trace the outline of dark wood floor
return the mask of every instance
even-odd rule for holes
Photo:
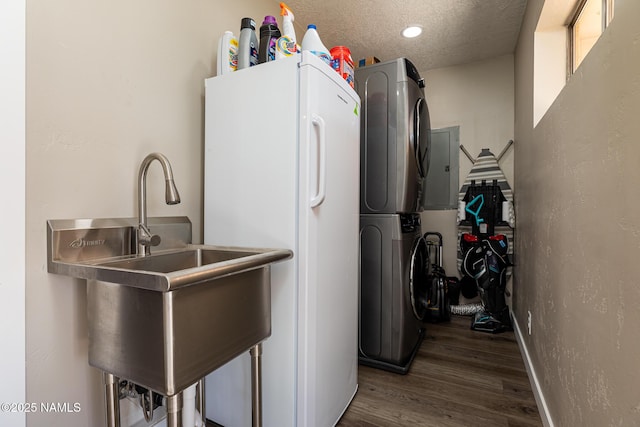
[[[508,332],[494,335],[470,330],[470,317],[454,316],[450,322],[426,325],[426,336],[408,374],[401,375],[359,365],[359,389],[353,401],[338,424],[338,427],[477,427],[526,427],[542,425],[524,365],[513,332]],[[207,427],[219,425],[208,422]]]
[[[464,427],[475,426],[507,427],[542,426],[538,411],[513,331],[495,335],[469,330],[470,317],[454,316],[451,322],[426,325],[426,337],[408,375],[400,375],[364,366],[359,366],[359,391],[339,423],[338,427],[365,426],[397,427],[404,426]]]

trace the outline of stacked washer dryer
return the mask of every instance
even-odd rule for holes
[[[414,65],[407,59],[402,58],[355,69],[356,89],[362,101],[361,141],[360,254],[359,358],[360,363],[400,373],[407,373],[423,339],[422,319],[425,312],[423,298],[420,298],[420,289],[426,286],[426,276],[429,263],[426,244],[422,236],[420,219],[422,187],[429,163],[430,145],[429,133],[430,125],[428,109],[423,89],[424,83]]]

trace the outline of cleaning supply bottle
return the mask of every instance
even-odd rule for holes
[[[217,75],[222,75],[227,74],[236,70],[238,62],[238,40],[231,31],[225,31],[224,35],[219,39],[219,43],[217,55]]]
[[[275,60],[276,42],[279,37],[280,39],[281,33],[278,27],[276,19],[274,16],[269,15],[265,17],[260,30],[259,63],[262,63]]]
[[[354,89],[354,66],[350,51],[347,46],[336,46],[330,49],[330,53],[332,58],[331,63],[332,68],[338,72],[347,82]]]
[[[302,50],[305,51],[306,50],[321,58],[328,65],[330,65],[331,59],[329,52],[329,50],[325,47],[320,38],[315,25],[313,24],[309,24],[306,32],[303,38],[302,43]]]
[[[300,52],[300,50],[297,44],[295,30],[293,25],[294,17],[293,13],[285,3],[280,2],[282,21],[282,36],[277,40],[276,47],[276,59],[288,57]]]
[[[255,21],[251,18],[243,18],[241,22],[241,30],[239,38],[238,55],[238,70],[250,67],[258,64],[258,41],[255,32]]]

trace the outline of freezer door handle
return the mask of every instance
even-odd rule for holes
[[[315,172],[318,184],[317,193],[310,199],[310,207],[314,208],[323,203],[325,197],[326,187],[326,127],[324,119],[316,114],[312,114],[312,123],[315,128],[317,128],[318,138],[317,153],[318,151],[318,161],[314,163],[318,169]]]

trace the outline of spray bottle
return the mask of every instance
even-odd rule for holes
[[[279,59],[291,56],[301,51],[298,46],[296,40],[295,30],[293,25],[294,17],[293,13],[285,3],[281,2],[280,4],[281,10],[281,14],[283,23],[282,28],[282,36],[277,40],[276,47],[276,59]]]

